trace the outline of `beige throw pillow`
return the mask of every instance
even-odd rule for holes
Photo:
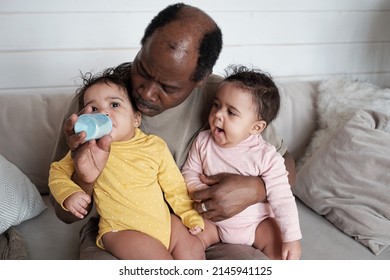
[[[294,193],[298,197],[313,210],[325,217],[343,232],[365,245],[376,255],[381,253],[390,243],[390,115],[373,111],[357,111],[352,118],[342,125],[331,135],[329,140],[322,144],[312,157],[306,161],[298,173]]]

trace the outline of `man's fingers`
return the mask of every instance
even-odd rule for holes
[[[69,147],[71,151],[75,151],[80,145],[84,143],[84,140],[86,136],[86,134],[83,130],[82,132],[75,134],[69,135],[66,140],[67,140],[67,144]]]
[[[82,109],[78,114],[78,116],[82,115],[83,114],[88,114],[92,113],[92,106],[90,105],[88,105]]]
[[[201,174],[200,177],[200,179],[202,182],[203,183],[210,186],[214,185],[218,183],[216,176],[208,176]]]
[[[209,188],[205,188],[207,189],[203,189],[195,191],[191,194],[192,199],[196,201],[198,201],[207,200],[211,198],[211,189]],[[200,207],[200,204],[195,203],[196,206],[197,204],[197,207]]]
[[[78,118],[77,114],[73,114],[65,121],[64,128],[64,133],[66,137],[66,140],[67,144],[71,151],[75,151],[80,145],[84,143],[84,140],[86,136],[86,132],[81,132],[76,134],[74,131],[74,126]]]
[[[213,209],[208,208],[206,204],[208,202],[206,201],[201,201],[199,202],[195,202],[194,207],[194,208],[198,213],[202,214]]]
[[[75,114],[73,114],[65,121],[64,126],[64,132],[66,136],[69,136],[74,134],[74,125],[76,122],[78,118],[79,117]]]
[[[111,142],[112,144],[113,140],[112,136],[108,134],[99,139],[99,141],[97,143],[98,147],[102,150],[106,152],[109,152],[110,150]]]
[[[200,179],[203,183],[208,185],[211,186],[218,184],[219,184],[226,174],[224,173],[219,173],[219,174],[208,176],[202,174],[200,175]]]
[[[211,210],[206,212],[205,212],[201,214],[203,218],[207,219],[213,222],[216,222],[224,220],[224,218],[223,218],[217,214],[217,211]]]
[[[214,222],[223,220],[226,219],[218,215],[218,213],[215,209],[214,210],[211,202],[210,200],[208,201],[195,202],[194,207],[195,210],[199,213],[205,218]],[[203,211],[206,209],[208,211]],[[203,208],[202,206],[203,203]]]

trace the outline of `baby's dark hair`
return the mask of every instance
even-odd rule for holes
[[[199,55],[196,67],[190,79],[194,82],[198,82],[211,73],[222,49],[223,42],[221,29],[214,21],[214,28],[208,31],[205,30],[199,46]],[[148,38],[159,28],[163,27],[174,21],[179,20],[183,17],[184,9],[194,7],[181,3],[177,3],[168,6],[157,14],[148,25],[141,40],[141,45],[143,46]]]
[[[101,83],[112,83],[118,86],[127,91],[130,100],[134,111],[137,113],[138,109],[133,101],[132,94],[131,95],[132,89],[130,75],[132,64],[132,62],[126,62],[114,67],[108,68],[101,72],[94,75],[91,72],[81,73],[81,77],[83,81],[83,85],[76,92],[79,98],[79,105],[82,109],[84,106],[83,98],[85,93],[88,89],[94,85]]]
[[[275,119],[278,114],[280,107],[280,97],[278,89],[272,79],[271,75],[256,68],[251,68],[241,65],[231,65],[225,70],[226,74],[226,77],[224,81],[235,83],[236,86],[247,92],[252,94],[259,120],[262,119],[268,124]]]

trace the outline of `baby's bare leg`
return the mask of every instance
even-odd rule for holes
[[[123,230],[125,231],[114,232],[110,232],[103,235],[102,239],[106,250],[112,254],[119,259],[134,260],[168,260],[173,258],[165,246],[159,241],[152,237],[146,234],[137,231],[131,230]]]
[[[281,260],[281,250],[282,246],[281,233],[279,227],[276,222],[274,218],[268,218],[264,220],[257,226],[255,234],[255,240],[253,246],[254,247],[262,251],[268,258],[272,259],[276,259]]]
[[[195,236],[189,233],[188,229],[175,214],[171,214],[171,235],[170,246],[169,250],[175,260],[205,260],[205,250],[201,240],[200,240],[198,236]]]

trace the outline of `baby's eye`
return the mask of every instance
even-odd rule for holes
[[[98,108],[94,107],[92,107],[92,110],[93,112],[98,111]]]
[[[228,110],[228,114],[234,116],[236,115],[236,113],[230,110]]]
[[[214,108],[219,108],[219,106],[218,102],[214,102],[213,105]]]
[[[115,102],[110,105],[114,108],[121,106],[120,105],[119,103],[115,103]]]

